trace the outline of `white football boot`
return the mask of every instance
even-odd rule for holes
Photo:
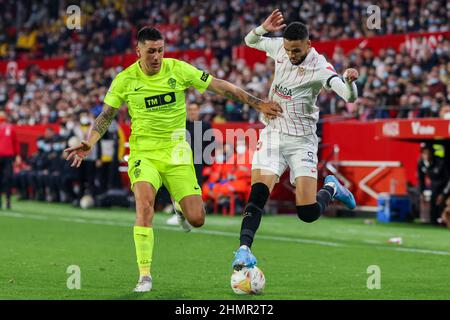
[[[192,226],[184,216],[182,212],[181,208],[178,202],[174,202],[174,209],[176,217],[177,217],[178,223],[185,232],[187,232],[191,231],[193,227]]]
[[[139,281],[134,290],[134,292],[147,292],[151,291],[152,287],[152,277],[150,276],[144,276],[140,277]]]
[[[171,214],[171,217],[166,220],[166,224],[169,225],[179,225],[178,218],[177,214]]]

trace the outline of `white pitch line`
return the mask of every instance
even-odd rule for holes
[[[258,239],[272,240],[281,241],[293,242],[302,243],[315,244],[327,246],[341,246],[341,244],[333,242],[320,241],[318,240],[304,239],[284,237],[276,236],[258,235]],[[212,234],[227,236],[239,237],[238,236],[238,234],[223,231],[195,229],[190,232]],[[165,226],[165,229],[169,230],[169,228]],[[160,228],[162,227],[157,227]]]
[[[425,253],[429,253],[439,255],[450,255],[450,252],[444,251],[440,251],[424,249],[410,248],[394,248],[396,251],[409,252]]]
[[[123,223],[112,221],[97,220],[91,219],[75,218],[55,216],[50,216],[18,213],[16,212],[8,211],[6,212],[0,212],[0,215],[18,218],[41,220],[47,220],[54,219],[62,221],[73,222],[77,223],[105,225],[125,227],[132,227],[134,222],[127,223]],[[328,242],[316,240],[295,238],[262,235],[258,235],[258,239],[281,241],[297,243],[302,243],[338,247],[351,247],[351,246],[334,242]],[[416,248],[405,248],[385,247],[377,246],[374,248],[385,250],[392,250],[396,251],[418,253],[440,255],[446,255],[450,256],[450,252]],[[219,235],[237,238],[237,234],[231,232],[212,230],[195,229],[190,232],[194,233]],[[157,229],[180,232],[185,232],[177,227],[157,226]]]

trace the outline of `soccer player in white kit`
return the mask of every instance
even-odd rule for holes
[[[326,176],[323,188],[317,192],[317,161],[318,140],[315,127],[319,117],[319,108],[314,105],[322,88],[334,91],[347,102],[354,102],[357,97],[357,89],[354,83],[359,73],[354,69],[347,69],[344,73],[344,81],[339,77],[331,64],[311,46],[307,25],[294,21],[284,30],[283,38],[270,38],[262,36],[268,32],[278,31],[286,27],[281,12],[277,9],[266,19],[262,25],[252,30],[244,39],[248,46],[265,52],[275,61],[275,73],[268,100],[277,101],[283,110],[282,115],[272,119],[262,119],[266,126],[261,132],[252,163],[252,186],[247,205],[244,210],[240,236],[240,247],[236,252],[232,267],[236,270],[246,267],[252,268],[258,262],[250,250],[256,232],[260,223],[263,210],[271,191],[285,170],[289,166],[291,183],[296,187],[296,205],[298,217],[305,222],[310,223],[318,219],[332,200],[338,199],[350,209],[355,208],[356,204],[353,195],[332,175]]]

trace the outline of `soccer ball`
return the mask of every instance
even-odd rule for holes
[[[234,271],[231,277],[231,287],[234,292],[241,295],[246,294],[261,294],[265,286],[265,277],[263,271],[255,266],[252,268],[243,268],[238,271]]]
[[[83,209],[88,209],[94,206],[94,200],[92,196],[90,195],[84,195],[80,200],[80,207]]]

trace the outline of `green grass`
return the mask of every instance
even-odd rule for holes
[[[207,216],[204,227],[187,234],[165,224],[168,215],[159,213],[154,218],[155,242],[152,271],[153,291],[145,294],[134,294],[132,290],[138,277],[132,232],[135,212],[124,209],[101,209],[83,210],[60,204],[48,204],[30,201],[26,202],[13,202],[13,210],[0,210],[0,299],[236,299],[240,300],[279,299],[450,299],[450,233],[447,229],[415,224],[397,223],[368,225],[358,218],[323,218],[312,224],[301,223],[295,216],[264,216],[253,247],[259,266],[266,274],[266,288],[264,294],[257,296],[237,296],[230,289],[231,262],[238,243],[241,217]],[[71,264],[81,268],[81,290],[67,290],[66,281],[70,275],[66,271]],[[367,267],[375,264],[381,268],[381,289],[369,290],[366,285],[368,277]],[[388,238],[399,235],[404,240],[401,246],[386,243]]]

